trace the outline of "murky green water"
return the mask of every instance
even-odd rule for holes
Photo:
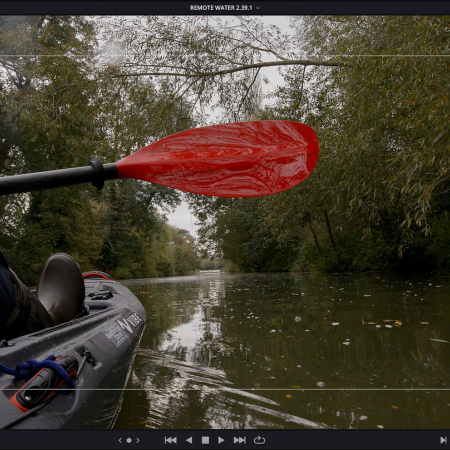
[[[449,428],[450,421],[450,277],[387,277],[379,274],[351,275],[270,274],[257,275],[208,274],[198,276],[128,281],[124,283],[140,298],[147,310],[148,322],[125,394],[122,408],[115,425],[116,429],[175,428],[207,429],[256,428],[271,429],[294,428],[439,428]]]

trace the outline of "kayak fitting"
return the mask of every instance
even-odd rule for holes
[[[36,363],[35,367],[45,366],[18,391],[10,400],[14,405],[24,412],[26,412],[41,404],[47,400],[52,393],[56,392],[66,394],[70,393],[66,389],[62,390],[59,389],[65,382],[67,387],[73,389],[74,387],[72,380],[77,376],[78,362],[76,358],[72,356],[68,356],[59,358],[54,361],[48,358],[40,363]],[[32,360],[27,362],[30,367],[30,361],[36,362]]]

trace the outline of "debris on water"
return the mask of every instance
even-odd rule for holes
[[[293,319],[297,322],[300,322],[302,320],[300,316],[297,316]]]
[[[322,388],[325,387],[325,383],[323,382],[319,382],[318,381],[317,386]]]
[[[370,325],[374,325],[377,323],[373,322],[368,322],[364,321],[363,317],[362,319],[362,323],[363,325],[367,324]]]
[[[381,328],[381,325],[376,325],[376,328]]]
[[[287,394],[286,397],[287,398],[289,399],[292,398],[292,395]]]
[[[391,405],[393,409],[397,409],[397,410],[400,408],[394,405]]]
[[[420,322],[420,324],[427,325],[430,323],[428,322]]]
[[[365,297],[371,297],[371,295],[369,294],[365,295],[363,296]]]
[[[338,322],[334,322],[333,321],[332,326],[337,326],[341,324]]]
[[[350,345],[350,342],[343,342],[343,345]]]
[[[392,325],[388,325],[388,324],[384,326],[387,328],[393,328],[393,326]]]
[[[398,320],[395,321],[395,326],[400,327],[402,326],[402,321]]]
[[[376,426],[380,429],[384,429],[384,426],[380,425],[378,425]]]
[[[359,419],[360,421],[364,421],[368,419],[368,416],[363,415],[359,417]]]
[[[439,339],[435,339],[431,338],[430,340],[438,342],[446,343],[450,343],[449,341]]]
[[[297,368],[301,368],[302,366],[301,365],[297,365]]]
[[[269,331],[272,333],[277,332],[275,331],[277,330],[273,329]]]

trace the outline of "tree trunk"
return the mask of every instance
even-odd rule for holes
[[[327,211],[328,210],[324,209],[324,215],[326,222],[328,234],[332,245],[333,251],[336,252],[336,248],[335,243],[332,232],[328,216]]]
[[[314,238],[319,254],[322,255],[321,249],[319,244],[318,241],[317,237],[313,229],[311,220],[309,220],[309,226]]]

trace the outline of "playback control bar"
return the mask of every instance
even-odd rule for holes
[[[147,450],[156,449],[173,450],[196,449],[242,449],[267,449],[286,450],[307,448],[312,449],[377,449],[381,448],[400,449],[450,449],[450,431],[442,430],[208,430],[121,430],[99,431],[4,430],[1,434],[1,448],[16,449],[78,449],[82,450],[123,449],[132,450],[143,449]]]

